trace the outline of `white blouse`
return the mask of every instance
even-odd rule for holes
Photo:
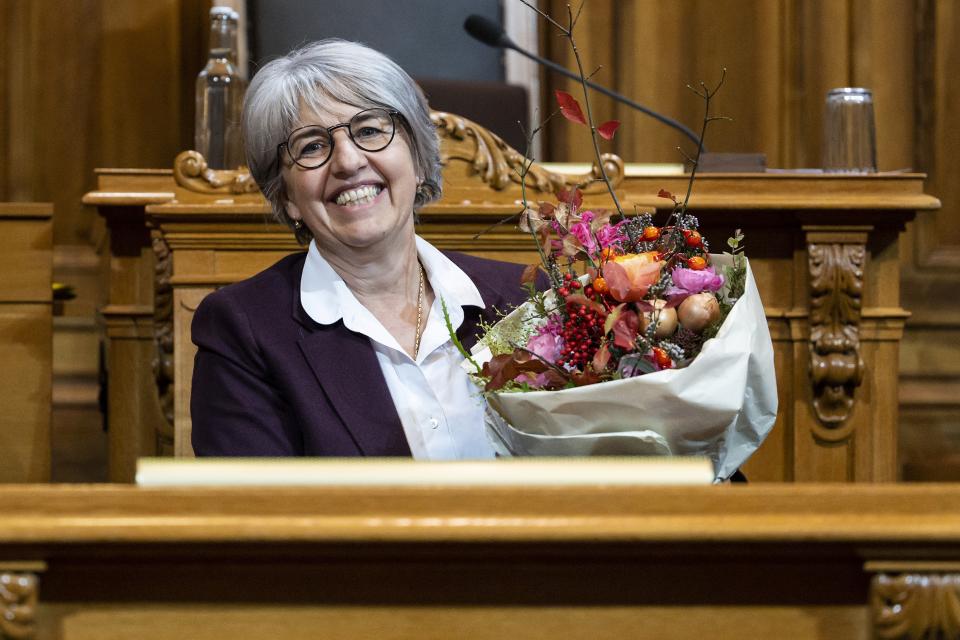
[[[369,310],[358,301],[342,279],[321,255],[314,242],[310,244],[301,279],[300,291],[302,304],[308,315],[318,323],[328,325],[342,319],[346,328],[368,337],[375,352],[414,458],[432,460],[493,458],[494,453],[484,429],[484,400],[461,366],[463,359],[450,339],[443,317],[441,299],[445,300],[453,327],[458,329],[464,320],[463,306],[485,307],[477,287],[461,269],[438,250],[418,236],[416,242],[418,256],[435,295],[434,303],[428,312],[416,361],[411,358]]]

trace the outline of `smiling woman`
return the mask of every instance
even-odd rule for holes
[[[208,296],[195,313],[191,335],[198,348],[192,390],[192,444],[197,455],[290,456],[411,456],[423,459],[492,458],[483,423],[484,402],[460,365],[462,358],[448,335],[440,305],[444,301],[460,340],[469,347],[475,341],[480,321],[495,321],[495,309],[505,309],[526,299],[520,284],[521,267],[437,250],[415,234],[415,210],[441,196],[441,171],[438,141],[424,96],[407,74],[386,56],[357,43],[325,39],[266,64],[251,82],[244,106],[244,132],[249,168],[276,215],[309,250],[286,258],[253,278],[224,288]]]

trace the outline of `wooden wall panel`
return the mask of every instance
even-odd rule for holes
[[[957,151],[960,146],[960,97],[952,77],[960,60],[960,11],[953,0],[917,0],[914,22],[915,64],[917,82],[914,92],[915,164],[929,175],[928,190],[938,196],[944,205],[941,210],[920,216],[912,226],[909,258],[904,263],[903,290],[905,306],[914,311],[903,343],[900,394],[902,408],[901,435],[905,477],[920,479],[960,479],[960,353],[955,346],[960,343],[960,218],[960,185],[957,180],[960,169]]]
[[[48,203],[0,203],[0,344],[0,482],[46,482],[50,479],[51,433],[52,307],[51,303],[52,209]]]
[[[209,0],[153,0],[144,3],[125,0],[0,0],[0,200],[54,202],[54,279],[74,286],[78,298],[62,306],[62,316],[54,319],[54,480],[96,480],[105,476],[105,436],[97,403],[100,329],[94,312],[104,303],[103,224],[91,209],[81,205],[81,196],[95,187],[96,166],[169,167],[178,152],[192,143],[194,78],[204,63],[203,52]]]
[[[588,70],[604,65],[593,79],[699,131],[703,112],[703,103],[686,88],[686,84],[715,83],[723,67],[728,68],[727,82],[715,101],[716,112],[735,118],[733,123],[717,123],[708,131],[707,144],[714,151],[766,153],[770,167],[819,167],[823,102],[829,88],[860,85],[874,89],[877,112],[880,168],[895,169],[911,165],[913,134],[912,99],[914,3],[897,0],[870,1],[788,0],[779,3],[759,0],[608,1],[588,2],[575,31]],[[677,144],[691,147],[680,134],[603,96],[594,96],[602,117],[613,113],[624,123],[611,149],[629,160],[641,162],[678,162]],[[589,139],[584,130],[563,122],[550,127],[548,156],[553,160],[590,160]],[[547,57],[574,68],[568,42],[553,29],[545,40]],[[554,17],[566,16],[565,0],[554,0],[547,5]],[[550,76],[545,85],[569,90],[573,83]]]

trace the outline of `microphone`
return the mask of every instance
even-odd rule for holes
[[[522,49],[508,37],[500,25],[482,16],[474,14],[469,16],[464,23],[464,28],[469,35],[479,41],[491,47],[511,49],[532,60],[560,74],[581,82],[581,77],[558,64]],[[679,131],[699,146],[701,142],[699,136],[688,127],[679,122],[641,105],[620,94],[586,79],[585,84],[595,90],[621,103],[629,106]],[[708,149],[704,146],[702,150],[705,154]]]

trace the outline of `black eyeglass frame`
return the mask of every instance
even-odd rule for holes
[[[285,148],[288,156],[292,162],[303,169],[310,170],[320,168],[332,159],[335,146],[333,131],[339,128],[346,128],[347,134],[353,144],[359,149],[372,153],[378,152],[388,147],[396,136],[398,120],[402,127],[408,126],[402,113],[394,109],[383,107],[372,107],[358,112],[347,122],[340,123],[324,128],[319,125],[305,125],[291,131],[284,142],[278,143],[276,159],[278,169],[282,168],[281,153],[281,148]],[[359,116],[370,111],[384,111],[390,116],[392,125],[392,132],[388,141],[382,146],[376,149],[369,149],[357,142],[351,129],[351,122]],[[325,130],[330,139],[330,147],[328,155],[321,163],[311,166],[303,164],[294,158],[289,146],[289,142],[296,132],[309,128],[319,128]]]

